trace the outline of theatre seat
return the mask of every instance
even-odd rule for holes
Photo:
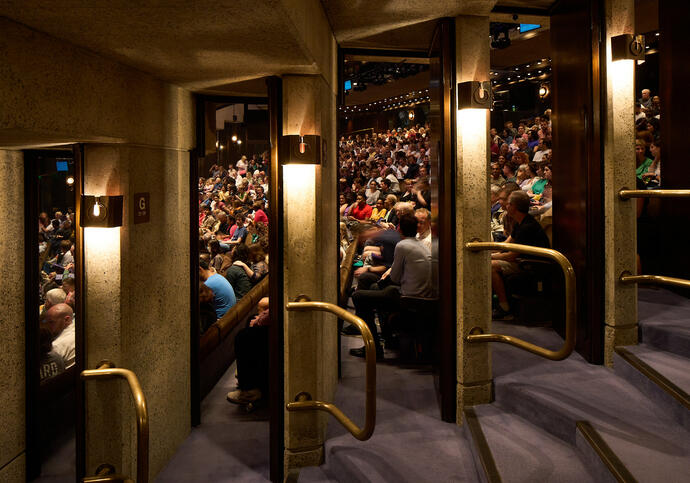
[[[388,320],[391,325],[391,331],[395,332],[398,338],[401,359],[406,361],[425,362],[432,362],[434,358],[434,341],[437,333],[439,298],[429,298],[402,296],[400,300],[400,309],[398,313],[392,315]]]
[[[511,309],[518,323],[525,325],[542,325],[553,320],[554,297],[562,297],[559,287],[562,278],[560,268],[555,263],[541,259],[519,258],[518,263],[521,269],[520,273],[510,274],[505,277],[506,292],[510,300]]]

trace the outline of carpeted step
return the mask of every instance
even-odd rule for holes
[[[619,347],[614,355],[614,367],[616,373],[627,380],[659,405],[660,409],[672,415],[682,425],[690,431],[690,359],[643,344],[635,346]]]
[[[687,470],[690,466],[690,433],[661,411],[647,398],[630,384],[611,374],[612,380],[588,379],[586,373],[575,375],[579,380],[563,375],[559,383],[533,380],[528,383],[496,384],[497,402],[509,401],[510,409],[534,424],[569,443],[577,445],[576,423],[588,419],[606,444],[638,481],[683,481],[682,475],[687,475]]]
[[[485,439],[492,454],[502,482],[525,482],[529,481],[550,482],[567,482],[580,483],[602,481],[589,472],[577,448],[530,423],[521,417],[495,404],[479,405],[473,408]]]
[[[303,468],[299,471],[299,475],[297,481],[301,483],[335,483],[339,481],[333,477],[325,466],[319,466],[317,467],[313,466]]]
[[[671,352],[690,359],[690,300],[666,289],[657,289],[641,288],[637,291],[639,295],[638,312],[641,342],[668,352]]]

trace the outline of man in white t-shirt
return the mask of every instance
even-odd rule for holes
[[[425,208],[420,208],[415,211],[415,216],[417,220],[417,230],[416,239],[422,243],[431,252],[432,237],[431,236],[431,212]]]
[[[63,302],[52,307],[46,311],[44,322],[53,337],[53,351],[62,357],[66,369],[75,364],[75,325],[72,308]]]

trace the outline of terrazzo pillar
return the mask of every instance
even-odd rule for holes
[[[0,251],[4,256],[3,268],[6,275],[0,279],[0,292],[3,296],[3,304],[1,321],[0,342],[3,348],[0,352],[0,366],[4,371],[3,388],[0,392],[0,405],[3,409],[0,419],[0,463],[0,482],[22,482],[26,480],[25,395],[25,292],[24,276],[25,270],[24,237],[24,175],[23,152],[0,150],[0,211],[3,215],[3,227],[0,236]]]
[[[636,273],[636,200],[619,200],[618,191],[624,187],[635,190],[636,178],[634,114],[635,94],[634,90],[635,60],[619,60],[613,63],[611,52],[611,36],[634,33],[634,0],[607,0],[605,17],[607,37],[606,44],[607,78],[607,108],[605,138],[604,194],[605,214],[605,258],[606,262],[605,279],[605,364],[612,367],[614,348],[619,345],[637,344],[637,287],[633,285],[622,285],[618,279],[623,270]]]
[[[490,223],[487,214],[490,206],[489,189],[489,148],[488,143],[489,109],[464,109],[457,112],[456,226],[457,288],[458,359],[457,422],[462,423],[462,411],[465,407],[490,402],[492,379],[490,352],[488,344],[469,344],[464,340],[472,328],[479,327],[488,333],[491,323],[491,296],[490,261],[488,252],[470,252],[464,249],[464,244],[474,239],[490,242]],[[455,19],[456,33],[456,82],[489,80],[490,65],[489,44],[487,40],[489,32],[489,16],[460,16]]]
[[[326,143],[327,154],[321,165],[283,165],[284,202],[284,303],[292,301],[300,294],[305,294],[312,300],[337,304],[337,282],[338,276],[336,211],[335,90],[320,76],[306,76],[288,75],[283,77],[283,134],[319,134]],[[285,402],[294,401],[298,393],[307,392],[315,399],[328,402],[333,401],[337,382],[337,325],[335,316],[320,312],[285,312]],[[291,412],[285,411],[285,470],[322,463],[326,426],[330,416],[322,412]]]

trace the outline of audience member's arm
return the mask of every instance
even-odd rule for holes
[[[394,260],[392,265],[389,270],[385,272],[390,278],[393,283],[399,284],[401,279],[404,265],[402,249],[398,244],[395,249],[394,256]]]

